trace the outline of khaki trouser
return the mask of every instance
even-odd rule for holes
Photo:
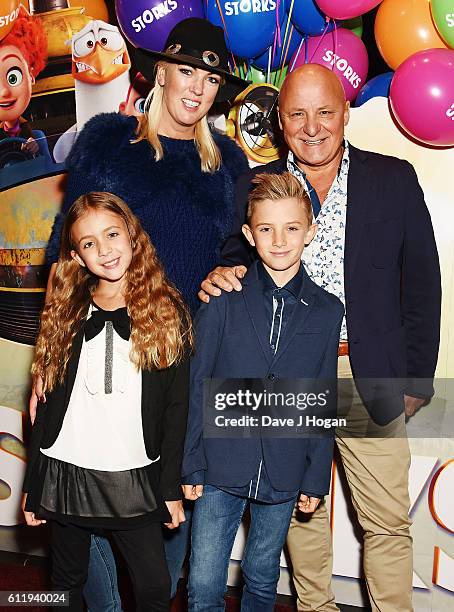
[[[410,453],[405,431],[405,422],[403,414],[382,430],[385,437],[374,437],[345,435],[342,430],[337,432],[336,441],[342,460],[358,520],[364,532],[364,571],[370,601],[373,612],[412,612],[412,541],[409,530],[411,523],[408,514],[410,504],[408,490],[408,473],[410,462]],[[295,512],[290,526],[287,542],[293,569],[293,578],[298,597],[298,610],[306,612],[329,612],[338,610],[331,587],[332,563],[332,547],[330,527],[326,504],[322,503],[313,515],[308,519]],[[347,391],[351,396],[351,406],[348,416],[349,426],[355,422],[355,430],[370,430],[370,420],[352,382]],[[339,378],[351,378],[349,357],[339,357]]]

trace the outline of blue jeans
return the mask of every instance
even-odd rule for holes
[[[189,549],[193,508],[193,503],[184,501],[184,510],[186,521],[180,525],[177,529],[171,530],[163,527],[164,539],[164,545],[167,563],[171,579],[171,599],[175,596],[178,583],[186,556]]]
[[[87,606],[89,612],[121,612],[122,608],[117,583],[117,574],[115,562],[110,544],[106,538],[93,535],[91,537],[90,557],[87,582],[86,582],[83,593]]]
[[[90,552],[90,558],[87,582],[83,593],[89,612],[121,612],[121,602],[117,584],[117,575],[115,561],[108,539],[98,536],[92,536]],[[175,596],[184,561],[188,550],[189,543],[192,512],[192,504],[185,503],[185,512],[186,520],[177,530],[169,530],[163,527],[166,558],[171,580],[171,598]]]
[[[195,502],[192,527],[190,569],[188,588],[190,612],[221,612],[225,610],[224,595],[226,590],[229,562],[234,540],[247,504],[249,503],[251,519],[249,532],[241,566],[245,583],[241,606],[241,612],[273,612],[275,603],[277,582],[280,574],[280,555],[286,539],[291,517],[296,501],[296,496],[290,501],[278,504],[266,504],[235,496],[210,485],[205,485],[203,496]]]

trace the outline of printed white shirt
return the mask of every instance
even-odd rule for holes
[[[315,221],[318,227],[316,234],[310,245],[305,248],[301,257],[306,270],[312,280],[318,285],[339,298],[345,306],[344,274],[344,254],[347,201],[347,185],[349,166],[349,148],[348,143],[345,139],[343,155],[338,173],[331,186],[324,202],[321,202],[321,209]],[[290,150],[287,160],[287,168],[302,184],[310,196],[310,190],[306,182],[305,174],[296,164],[293,154]],[[346,321],[344,316],[341,329],[340,340],[347,340],[347,334]]]

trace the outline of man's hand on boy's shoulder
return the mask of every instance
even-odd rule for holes
[[[317,508],[321,500],[319,497],[308,496],[301,492],[298,502],[298,510],[304,513],[313,513]]]
[[[201,289],[198,293],[198,296],[201,301],[208,303],[211,296],[217,297],[221,295],[222,290],[229,292],[233,290],[237,291],[241,291],[242,285],[238,280],[243,278],[247,271],[247,268],[243,265],[236,265],[238,266],[229,267],[219,266],[209,273],[205,280],[201,284]]]

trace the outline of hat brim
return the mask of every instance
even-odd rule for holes
[[[223,77],[226,82],[221,86],[215,99],[216,102],[232,101],[243,91],[250,85],[250,82],[237,77],[231,73],[215,67],[210,67],[201,60],[188,55],[180,54],[176,55],[163,52],[157,52],[138,48],[128,43],[127,45],[132,65],[153,85],[155,77],[155,66],[158,61],[163,61],[187,65],[209,71],[210,73],[217,74]]]

